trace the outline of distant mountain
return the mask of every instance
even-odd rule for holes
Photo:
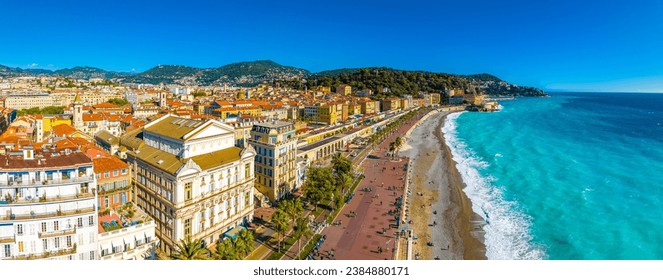
[[[281,84],[300,89],[318,86],[327,86],[333,88],[341,84],[347,84],[356,89],[371,89],[377,97],[397,96],[405,94],[415,94],[421,92],[443,92],[447,89],[462,89],[467,93],[475,93],[479,90],[490,95],[507,96],[546,96],[547,94],[541,90],[530,87],[523,87],[508,83],[491,74],[459,75],[421,71],[408,71],[382,67],[373,67],[371,68],[343,69],[324,71],[309,75],[304,83],[298,80],[286,81],[280,81]]]
[[[490,74],[483,73],[483,74],[466,75],[462,76],[474,84],[478,84],[482,91],[489,95],[506,96],[504,95],[517,96],[545,96],[549,95],[542,90],[532,87],[520,86],[506,82],[495,76]]]
[[[158,66],[136,75],[127,77],[122,81],[127,82],[156,84],[163,83],[169,84],[173,83],[187,85],[217,85],[227,83],[242,86],[253,86],[265,82],[271,82],[275,80],[300,78],[310,73],[308,70],[288,66],[284,66],[269,60],[258,60],[260,61],[233,63],[217,68],[197,68],[185,66],[163,65]]]
[[[54,72],[50,70],[40,69],[23,69],[16,67],[10,67],[2,65],[0,65],[0,77],[10,77],[23,76],[36,75],[40,75],[44,74],[49,75],[53,73]]]
[[[88,79],[95,78],[112,79],[127,76],[127,74],[117,73],[119,72],[107,71],[99,68],[83,66],[76,67],[57,70],[52,73],[62,76],[69,77],[77,79]]]
[[[361,70],[361,68],[340,68],[342,69],[329,70],[321,71],[316,73],[310,74],[313,76],[337,76],[343,74],[352,74],[357,72]]]
[[[234,63],[216,68],[201,68],[173,65],[160,65],[138,74],[114,72],[92,67],[76,67],[54,71],[42,69],[24,69],[0,65],[0,77],[9,77],[35,75],[54,75],[79,79],[101,78],[108,79],[113,79],[118,82],[158,84],[202,85],[200,86],[227,84],[242,86],[253,86],[265,82],[269,83],[277,81],[284,85],[299,88],[318,86],[329,86],[333,88],[343,83],[351,85],[354,89],[370,89],[381,95],[391,95],[410,94],[420,92],[441,92],[447,89],[460,88],[469,93],[474,93],[478,89],[490,95],[515,96],[547,96],[542,90],[531,87],[520,86],[506,82],[491,74],[458,75],[420,71],[407,71],[383,67],[361,68],[345,68],[312,73],[307,70],[290,66],[284,66],[270,60],[257,60],[259,61]]]

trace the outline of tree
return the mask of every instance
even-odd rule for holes
[[[198,97],[206,96],[207,95],[206,92],[202,91],[196,91],[192,93],[193,97],[197,98]]]
[[[181,240],[177,245],[176,250],[171,256],[172,259],[177,260],[206,260],[210,258],[210,254],[209,250],[205,248],[204,244],[201,240],[197,239],[191,239],[190,236],[186,236],[185,239]]]
[[[340,153],[338,153],[333,156],[332,161],[332,167],[334,171],[335,174],[349,174],[351,173],[353,168],[352,163],[350,160],[345,157]]]
[[[311,236],[313,233],[310,228],[307,219],[301,217],[297,219],[295,226],[294,234],[295,236],[298,240],[298,251],[297,256],[299,256],[301,252],[301,242],[302,236],[304,240],[305,239]]]
[[[291,221],[291,224],[294,225],[295,223],[296,218],[300,217],[303,214],[304,210],[303,204],[300,198],[295,198],[297,199],[283,200],[281,201],[278,206],[280,208],[287,214]]]
[[[222,242],[218,242],[216,245],[215,259],[222,260],[236,260],[240,259],[240,258],[237,251],[236,250],[235,246],[230,238],[225,238]]]
[[[241,231],[238,237],[240,239],[245,243],[244,250],[243,252],[239,252],[244,256],[246,256],[255,249],[255,238],[252,232],[248,230],[245,230]]]
[[[129,101],[127,99],[123,98],[113,98],[108,100],[108,103],[110,103],[121,107],[129,103]]]
[[[329,198],[334,188],[334,180],[333,175],[331,169],[327,168],[316,167],[312,167],[307,170],[307,179],[304,184],[304,195],[313,203],[316,210],[317,210],[317,205],[325,199]]]
[[[277,210],[272,216],[271,220],[273,224],[274,228],[274,229],[278,234],[279,232],[280,237],[278,240],[278,246],[277,246],[279,253],[281,249],[281,243],[284,237],[285,233],[288,228],[288,215],[281,209],[277,209]]]

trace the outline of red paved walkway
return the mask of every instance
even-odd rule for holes
[[[327,228],[321,233],[327,235],[326,240],[321,247],[317,259],[336,259],[353,260],[360,259],[365,260],[394,259],[395,255],[392,251],[397,240],[396,217],[400,215],[400,209],[395,206],[396,199],[403,196],[405,181],[405,167],[408,162],[407,158],[399,158],[393,161],[386,155],[390,142],[394,141],[396,137],[404,135],[411,126],[419,119],[416,117],[405,123],[378,146],[363,163],[365,177],[356,189],[354,197],[342,210],[334,222],[341,224]],[[333,249],[333,257],[329,252]],[[357,213],[354,217],[350,213]]]

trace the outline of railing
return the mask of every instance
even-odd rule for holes
[[[93,176],[83,176],[77,177],[64,179],[52,180],[54,179],[41,180],[37,180],[33,179],[25,181],[20,180],[10,181],[0,181],[0,188],[13,188],[20,187],[45,186],[58,185],[72,183],[88,182],[94,180]]]
[[[15,260],[28,260],[35,259],[48,258],[61,256],[66,255],[75,254],[76,252],[76,243],[73,244],[75,245],[71,248],[66,249],[62,249],[55,251],[50,251],[39,254],[32,254],[19,256],[15,256],[10,259]]]
[[[38,234],[39,238],[47,238],[51,237],[64,236],[76,234],[76,229],[75,227],[72,229],[62,230],[48,233],[44,233],[40,232]]]
[[[91,193],[82,193],[75,195],[61,196],[59,195],[55,197],[45,197],[47,198],[39,197],[33,197],[29,199],[25,198],[21,198],[14,200],[6,202],[5,204],[17,204],[48,203],[53,202],[73,200],[78,199],[93,198],[95,194]]]
[[[0,237],[0,243],[14,243],[15,241],[15,236],[9,236],[5,237]]]
[[[0,216],[0,220],[26,220],[47,218],[54,217],[74,215],[93,213],[95,212],[95,207],[88,207],[90,208],[85,208],[73,210],[65,211],[59,211],[47,213],[42,213],[20,214],[9,214],[4,216]]]

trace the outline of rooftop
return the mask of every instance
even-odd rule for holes
[[[144,130],[148,132],[164,136],[175,139],[183,139],[184,136],[197,128],[206,122],[206,120],[194,120],[186,118],[182,118],[174,116],[169,116],[162,119],[149,124],[145,126]]]
[[[93,158],[94,168],[94,173],[100,173],[123,169],[128,169],[128,164],[117,158],[113,156],[109,156],[107,157]]]
[[[34,150],[34,159],[24,159],[22,152],[11,152],[4,155],[0,155],[0,171],[22,171],[27,172],[27,169],[46,169],[58,167],[73,167],[79,165],[92,165],[92,160],[80,151],[72,151],[68,152],[64,151],[54,152],[46,152],[38,150]]]

